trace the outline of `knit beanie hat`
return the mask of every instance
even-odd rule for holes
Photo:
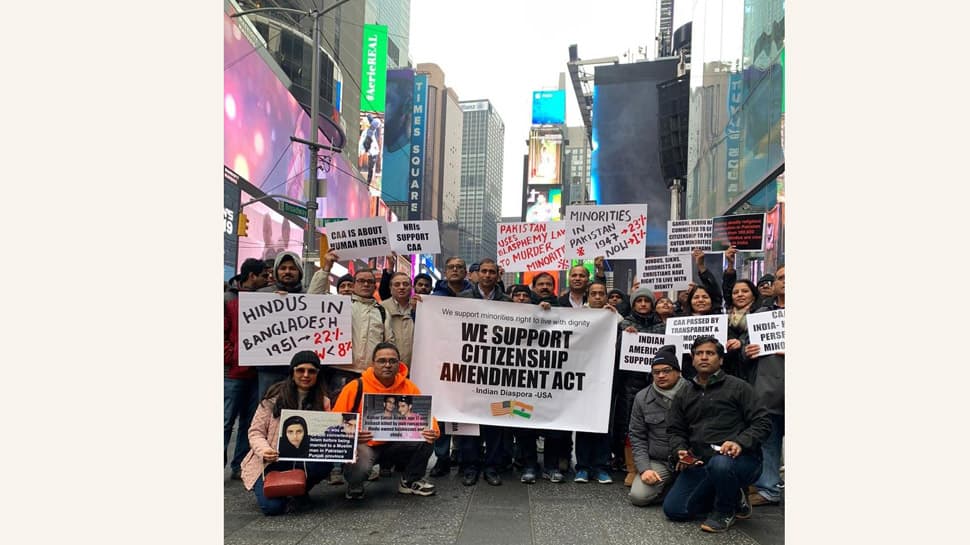
[[[631,306],[639,297],[644,297],[648,298],[652,306],[654,302],[653,292],[647,287],[641,286],[636,289],[630,296],[630,300]]]
[[[295,368],[299,365],[309,363],[319,370],[321,366],[320,360],[316,353],[308,350],[297,352],[292,358],[290,364],[291,370]]]
[[[675,370],[680,371],[680,363],[676,353],[676,347],[673,345],[665,345],[660,348],[654,356],[652,363],[653,366],[662,364],[671,366]]]
[[[514,296],[516,294],[520,292],[524,292],[531,295],[531,290],[528,285],[524,284],[517,284],[512,287],[510,295]]]
[[[340,285],[346,282],[354,283],[354,279],[353,275],[349,274],[345,274],[339,278],[336,284],[339,290]]]

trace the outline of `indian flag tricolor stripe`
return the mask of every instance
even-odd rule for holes
[[[531,418],[531,413],[534,409],[534,406],[518,401],[512,401],[513,408],[512,413],[519,416],[526,418]]]

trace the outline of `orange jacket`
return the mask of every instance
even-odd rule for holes
[[[370,394],[404,394],[421,395],[420,389],[411,381],[407,378],[408,368],[403,362],[399,364],[399,370],[393,384],[389,387],[384,386],[374,374],[372,367],[366,369],[361,376],[363,387],[363,393]],[[357,380],[353,379],[347,383],[340,393],[331,410],[335,412],[353,412],[353,406],[357,393]],[[436,419],[432,417],[431,427],[440,435],[440,430]],[[383,444],[385,441],[369,441],[368,445],[373,446]],[[358,407],[357,413],[362,414],[363,402],[361,402],[361,407]],[[358,422],[363,423],[362,415]]]

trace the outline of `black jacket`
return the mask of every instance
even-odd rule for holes
[[[741,356],[741,368],[745,370],[748,382],[752,384],[757,397],[761,405],[766,409],[769,414],[784,415],[785,372],[784,367],[785,358],[783,354],[773,354],[752,359],[747,358],[744,354],[744,349],[748,343],[746,338],[740,350]],[[774,310],[783,310],[784,307],[777,306],[773,297],[768,303],[755,311],[756,313],[767,312]]]
[[[767,413],[756,397],[753,388],[743,380],[726,374],[722,369],[710,377],[707,386],[702,386],[693,380],[675,396],[667,416],[669,443],[672,459],[676,459],[678,450],[689,450],[698,458],[706,462],[716,453],[710,445],[721,445],[724,441],[731,440],[741,446],[742,452],[761,459],[761,444],[770,434],[771,424]]]

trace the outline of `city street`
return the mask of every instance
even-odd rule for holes
[[[230,480],[228,468],[224,477],[224,543],[228,545],[338,543],[342,544],[419,545],[456,544],[460,545],[587,544],[660,544],[729,543],[733,545],[780,545],[784,543],[784,506],[755,507],[752,519],[738,522],[727,534],[708,534],[699,529],[700,521],[692,523],[673,523],[665,519],[659,506],[640,508],[631,506],[625,497],[629,489],[622,485],[622,474],[613,473],[614,483],[609,485],[595,483],[577,484],[571,481],[555,484],[542,480],[533,485],[520,484],[517,473],[505,472],[502,486],[489,486],[482,478],[476,486],[463,487],[460,475],[454,469],[446,478],[430,479],[437,485],[437,494],[429,497],[402,495],[397,492],[397,475],[367,483],[367,495],[363,501],[354,502],[344,499],[345,487],[321,483],[310,492],[314,504],[305,512],[275,517],[265,517],[259,512],[253,493],[245,490],[240,481]]]

